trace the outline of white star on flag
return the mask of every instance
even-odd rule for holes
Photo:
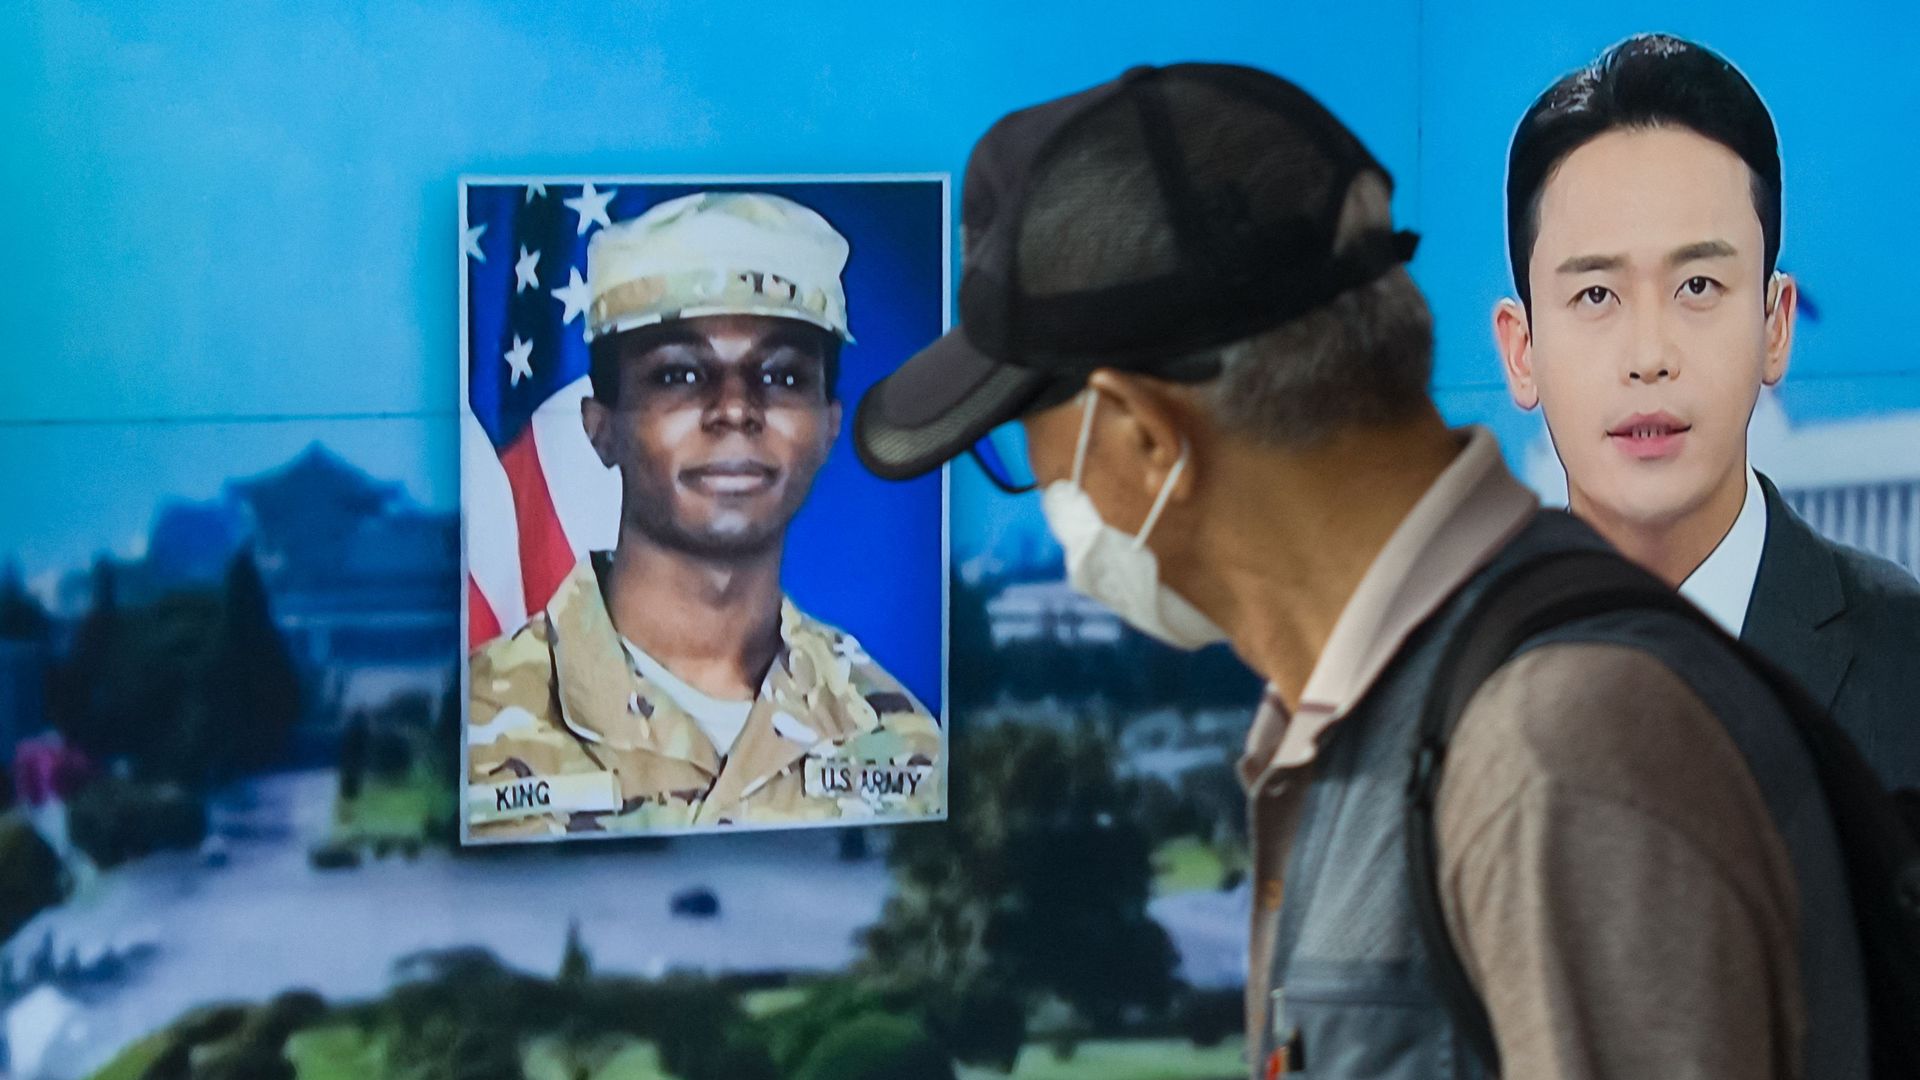
[[[536,196],[543,197],[547,195],[546,184],[537,182],[528,184],[525,191],[525,202],[530,204]]]
[[[564,204],[575,211],[579,216],[576,235],[585,235],[591,226],[596,223],[602,226],[609,226],[608,205],[616,192],[598,192],[593,183],[587,182],[579,196],[562,200]]]
[[[564,304],[563,325],[567,324],[585,313],[590,303],[590,293],[587,283],[582,277],[577,267],[569,267],[570,278],[567,285],[553,289],[551,295]]]
[[[471,258],[481,263],[485,263],[486,258],[479,246],[479,240],[486,230],[487,224],[483,223],[479,226],[463,229],[460,238],[461,250],[464,256]]]
[[[516,385],[523,377],[530,378],[532,374],[530,360],[533,345],[531,341],[524,341],[516,334],[513,347],[502,356],[511,369],[510,385]]]
[[[538,288],[537,265],[540,258],[540,251],[530,251],[523,245],[514,269],[516,277],[516,294],[528,288]]]

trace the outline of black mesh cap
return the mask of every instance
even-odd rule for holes
[[[964,451],[994,426],[1072,397],[1096,368],[1108,367],[1193,383],[1219,374],[1204,351],[1282,325],[1411,258],[1416,236],[1384,230],[1333,246],[1350,185],[1364,171],[1391,178],[1349,130],[1299,87],[1265,71],[1232,65],[1184,64],[1132,70],[1114,81],[1006,116],[973,148],[962,189],[963,274],[959,292],[960,324],[868,391],[855,414],[855,448],[869,469],[888,480],[916,477]]]

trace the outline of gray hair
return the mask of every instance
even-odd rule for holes
[[[1278,447],[1300,449],[1316,445],[1351,427],[1376,426],[1404,420],[1426,406],[1432,369],[1433,335],[1431,315],[1423,296],[1404,267],[1396,267],[1372,282],[1339,295],[1325,305],[1280,326],[1215,350],[1223,373],[1206,385],[1201,396],[1222,428]],[[1371,232],[1391,228],[1388,187],[1374,174],[1363,174],[1349,187],[1336,234],[1336,252]]]

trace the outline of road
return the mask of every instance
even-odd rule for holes
[[[798,831],[676,839],[663,851],[612,842],[470,854],[428,850],[412,861],[396,857],[345,870],[319,871],[308,865],[307,849],[326,835],[335,779],[330,770],[265,777],[225,801],[213,817],[230,854],[222,867],[185,853],[155,856],[109,872],[63,907],[40,914],[0,951],[0,962],[23,972],[36,951],[89,968],[101,955],[134,955],[134,962],[108,979],[61,979],[74,1008],[49,1008],[44,998],[10,1018],[14,1041],[49,1043],[36,1062],[15,1061],[17,1077],[68,1080],[90,1074],[131,1041],[166,1025],[192,1007],[220,1001],[259,1001],[291,988],[313,989],[331,1002],[379,996],[389,987],[394,961],[421,950],[480,945],[522,971],[555,971],[569,925],[576,922],[597,971],[650,975],[682,967],[710,971],[834,971],[855,959],[857,930],[875,920],[891,886],[882,859],[841,862],[832,832]],[[1239,975],[1246,921],[1244,896],[1192,894],[1156,901],[1154,912],[1193,961],[1186,975],[1209,985],[1231,984]],[[718,917],[697,920],[669,914],[670,897],[695,885],[711,889],[721,901]]]

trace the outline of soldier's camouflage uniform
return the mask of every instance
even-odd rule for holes
[[[677,831],[708,826],[803,823],[934,816],[944,810],[941,735],[937,721],[851,637],[782,602],[781,628],[784,644],[725,762],[692,716],[635,669],[609,617],[599,584],[599,555],[571,572],[547,607],[513,635],[490,643],[471,658],[466,803],[469,838],[482,840],[599,831],[630,832]]]

